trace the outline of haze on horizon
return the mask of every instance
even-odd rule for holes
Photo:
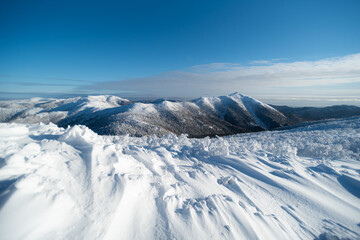
[[[360,15],[360,2],[355,0],[283,1],[256,0],[252,1],[141,1],[65,1],[60,2],[38,1],[1,1],[0,9],[0,99],[14,99],[36,97],[62,97],[98,94],[109,94],[131,99],[158,98],[162,97],[191,99],[196,97],[226,95],[232,92],[240,92],[268,103],[295,106],[318,106],[344,104],[360,105]]]

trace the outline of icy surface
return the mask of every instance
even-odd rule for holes
[[[161,138],[154,137],[100,136],[83,126],[74,126],[64,130],[52,124],[0,124],[0,239],[221,239],[335,239],[339,238],[360,239],[360,118],[351,118],[346,120],[329,121],[282,131],[245,134],[220,138],[191,139],[184,136],[167,135]],[[178,104],[166,103],[171,108],[175,108]]]

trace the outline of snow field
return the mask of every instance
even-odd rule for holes
[[[360,118],[351,118],[344,120],[328,121],[288,130],[237,135],[227,137],[195,139],[170,134],[163,137],[100,136],[83,126],[75,126],[64,130],[52,124],[0,124],[0,235],[4,239],[244,239],[315,239],[323,234],[354,239],[360,238]]]

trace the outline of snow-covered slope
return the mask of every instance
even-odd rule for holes
[[[52,122],[61,127],[65,127],[80,124],[87,126],[98,134],[118,135],[123,134],[129,134],[133,136],[141,136],[154,134],[160,136],[167,133],[186,134],[192,137],[197,137],[221,135],[227,135],[236,133],[260,131],[290,125],[291,121],[281,113],[275,109],[250,97],[235,93],[228,96],[205,98],[182,102],[161,101],[156,103],[131,103],[130,101],[113,96],[91,96],[84,98],[77,98],[57,100],[34,99],[30,101],[12,101],[0,103],[0,120],[7,122],[25,123]]]
[[[199,107],[215,111],[221,118],[227,121],[236,125],[249,125],[248,128],[252,125],[261,127],[264,129],[271,129],[290,124],[289,120],[283,115],[283,114],[272,107],[257,100],[248,96],[243,95],[239,93],[234,93],[227,96],[215,97],[207,98],[203,97],[194,101]]]
[[[189,139],[183,135],[178,137],[172,134],[160,138],[154,137],[100,136],[84,126],[75,126],[65,129],[52,125],[28,125],[9,123],[0,125],[0,235],[2,239],[216,239],[336,239],[341,238],[360,239],[360,118],[351,118],[345,120],[329,121],[290,130],[244,134],[220,138]],[[178,109],[178,104],[163,103],[165,107]],[[145,107],[148,112],[156,111]]]
[[[116,96],[105,95],[81,97],[63,99],[56,99],[34,98],[27,100],[0,101],[0,121],[3,122],[30,123],[50,123],[48,122],[56,123],[65,118],[72,117],[80,118],[98,111],[110,108],[114,108],[129,104],[130,101]]]

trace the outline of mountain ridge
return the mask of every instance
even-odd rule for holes
[[[161,136],[168,133],[181,134],[186,134],[191,137],[219,136],[268,130],[289,126],[309,120],[301,115],[296,115],[296,109],[288,107],[271,106],[249,96],[235,92],[226,96],[212,97],[202,97],[188,101],[170,101],[163,98],[153,102],[135,102],[112,95],[103,95],[71,98],[65,99],[47,99],[39,98],[27,100],[5,101],[0,101],[0,122],[31,123],[54,123],[61,127],[71,126],[80,124],[88,127],[100,135],[122,135],[127,134],[134,136],[156,135]]]

